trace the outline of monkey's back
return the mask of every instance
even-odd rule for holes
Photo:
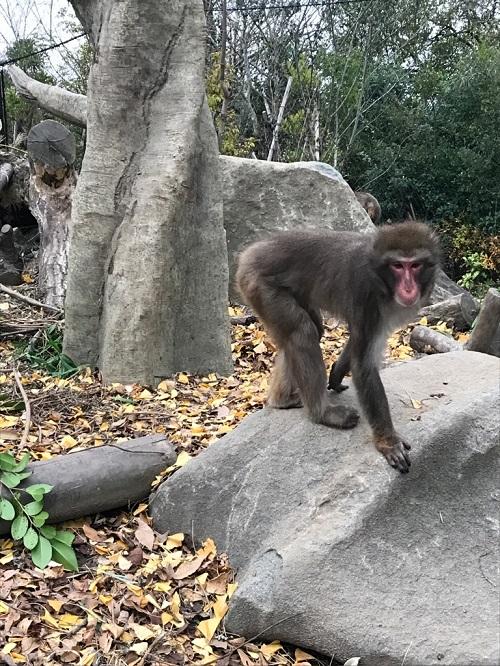
[[[357,268],[368,264],[370,250],[373,246],[373,235],[342,231],[338,232],[328,231],[305,230],[299,231],[280,232],[247,247],[239,256],[236,277],[238,288],[247,302],[258,310],[258,301],[262,294],[262,289],[289,291],[300,302],[306,302],[317,308],[325,309],[345,319],[349,319],[348,299],[342,297],[348,293],[352,293],[353,285],[348,283],[348,276]]]

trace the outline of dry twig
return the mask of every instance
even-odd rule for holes
[[[14,369],[14,377],[24,402],[25,408],[25,424],[23,433],[19,448],[22,450],[26,446],[28,438],[31,422],[31,406],[27,395],[22,384],[20,375],[17,369]]]
[[[32,298],[24,295],[0,283],[0,291],[5,293],[12,297],[20,300],[35,306],[54,312],[60,313],[61,311],[59,308],[43,303]]]

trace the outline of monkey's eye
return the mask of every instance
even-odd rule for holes
[[[403,264],[398,262],[392,264],[393,268],[397,270],[403,270],[404,268]]]
[[[413,262],[411,265],[411,269],[414,270],[419,270],[422,266],[423,265],[419,262]]]

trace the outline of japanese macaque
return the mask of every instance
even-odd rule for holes
[[[365,192],[358,191],[354,193],[358,201],[362,207],[367,213],[370,218],[374,224],[378,225],[381,220],[381,208],[379,203],[375,197],[369,193]]]
[[[260,318],[278,349],[269,388],[268,405],[277,408],[304,406],[312,421],[336,428],[353,428],[359,421],[357,410],[331,401],[326,384],[326,371],[319,342],[323,334],[322,309],[348,323],[350,338],[339,359],[332,368],[329,387],[338,392],[343,391],[342,379],[351,370],[361,406],[372,429],[375,445],[391,466],[403,473],[410,471],[409,446],[394,429],[387,399],[378,371],[388,334],[413,320],[432,289],[439,258],[438,243],[429,227],[423,223],[408,222],[378,227],[374,235],[351,232],[295,231],[279,233],[249,246],[239,257],[236,280],[242,296]]]

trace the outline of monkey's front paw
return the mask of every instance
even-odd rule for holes
[[[359,414],[355,409],[342,405],[328,405],[323,415],[322,423],[330,427],[345,429],[350,429],[355,427],[359,421]]]
[[[345,384],[341,383],[337,384],[328,383],[328,389],[340,393],[344,391],[349,388],[349,386]]]
[[[377,438],[375,443],[377,450],[383,454],[389,465],[404,474],[409,472],[411,463],[408,452],[412,447],[396,433],[391,436]]]

